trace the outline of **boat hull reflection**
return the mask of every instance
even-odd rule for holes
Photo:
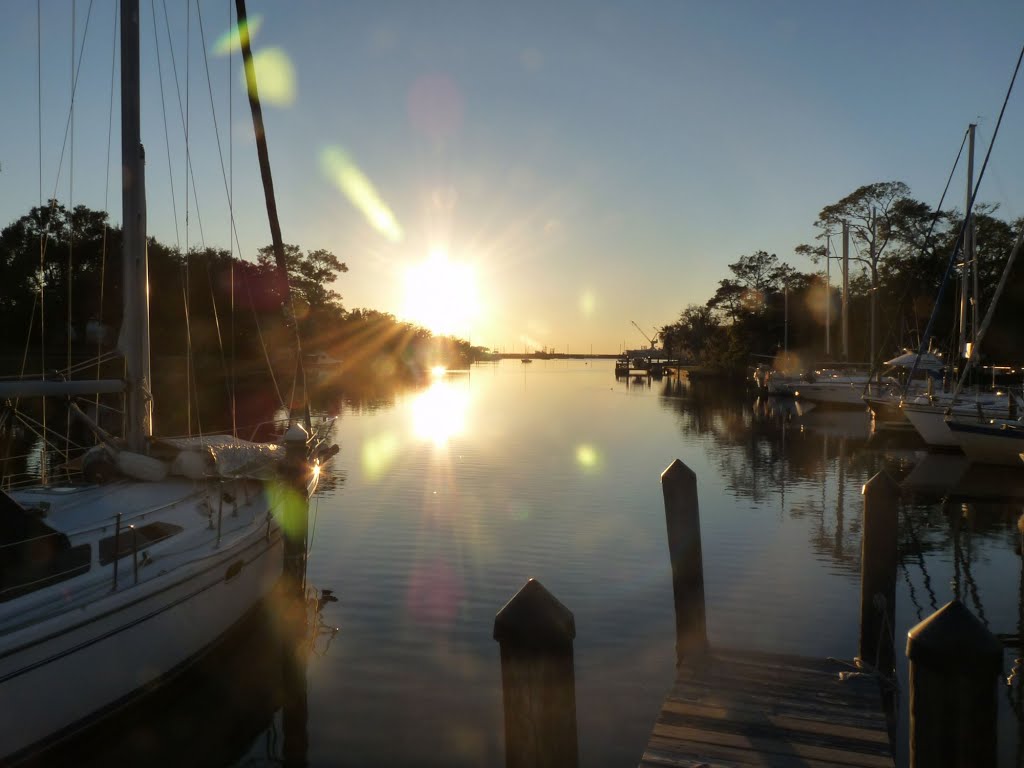
[[[84,766],[135,765],[156,766],[224,766],[252,759],[287,765],[306,765],[306,689],[305,654],[294,653],[298,627],[290,626],[297,616],[305,616],[305,606],[284,577],[271,596],[251,610],[228,636],[180,676],[93,727],[27,760],[25,766],[71,765]]]

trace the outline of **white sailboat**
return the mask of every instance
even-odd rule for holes
[[[305,534],[306,495],[315,488],[320,459],[335,452],[295,424],[288,430],[281,444],[254,444],[223,435],[160,441],[152,437],[143,162],[139,130],[139,0],[121,0],[123,227],[125,306],[121,342],[127,373],[124,381],[3,382],[0,397],[126,392],[127,432],[123,439],[111,438],[96,427],[103,441],[85,456],[92,483],[54,483],[0,493],[0,726],[0,763],[18,762],[124,706],[175,674],[210,648],[264,598],[282,574],[287,530]]]
[[[946,424],[949,432],[958,446],[972,464],[991,464],[1024,468],[1021,455],[1024,450],[1024,423],[1014,419],[976,420],[953,416],[947,418]]]

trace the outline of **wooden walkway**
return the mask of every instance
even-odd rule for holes
[[[841,680],[838,674],[851,668],[834,661],[721,649],[709,651],[701,663],[682,667],[671,692],[667,696],[640,764],[641,768],[730,768],[742,766],[776,766],[780,768],[890,768],[894,766],[886,719],[877,682],[871,678],[856,676]]]

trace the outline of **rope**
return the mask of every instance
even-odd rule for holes
[[[66,265],[67,330],[66,347],[67,366],[71,367],[72,351],[72,282],[75,227],[74,206],[74,155],[75,73],[74,69],[75,35],[77,1],[72,0],[71,9],[71,84],[72,96],[70,108],[69,171],[69,199],[68,204],[69,214],[68,253]],[[65,457],[70,455],[70,440],[71,416],[69,411],[66,415]]]
[[[236,419],[237,408],[236,403],[235,370],[236,357],[235,296],[235,287],[234,238],[237,239],[233,207],[233,132],[230,128],[233,124],[233,56],[227,55],[228,100],[229,174],[228,204],[230,221],[229,240],[231,344],[230,357],[231,362],[230,383],[230,396],[232,427],[232,435],[237,437],[238,433]],[[228,30],[232,29],[233,11],[233,3],[228,0]],[[241,247],[239,253],[241,257]]]
[[[166,103],[163,80],[162,67],[159,39],[157,32],[155,0],[151,0],[152,22],[154,38],[154,46],[158,68],[158,77],[165,141],[166,154],[168,167],[168,175],[171,193],[172,208],[175,230],[175,240],[176,246],[180,252],[181,244],[176,197],[174,190],[174,178],[171,158],[169,132],[166,110]]]

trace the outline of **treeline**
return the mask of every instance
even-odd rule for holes
[[[817,362],[844,360],[841,345],[841,252],[844,221],[849,232],[849,348],[845,360],[863,363],[885,360],[906,348],[917,349],[932,315],[948,263],[965,225],[962,210],[936,210],[910,196],[910,188],[899,180],[865,185],[820,211],[813,225],[817,232],[813,243],[797,246],[795,254],[808,257],[820,268],[815,272],[800,272],[767,250],[759,250],[728,265],[729,276],[721,280],[715,294],[704,303],[687,306],[676,321],[661,328],[662,341],[673,355],[723,373],[739,373],[759,361],[799,369]],[[980,324],[1024,220],[1009,222],[998,217],[996,206],[976,206],[972,216],[978,276],[978,320]],[[983,345],[982,362],[1013,365],[1024,361],[1024,335],[1016,333],[1016,321],[1024,307],[1024,270],[1017,269],[1011,276]],[[936,312],[931,335],[933,349],[955,357],[961,283],[956,265]],[[830,285],[826,286],[826,257],[830,260]],[[792,358],[783,362],[780,355],[787,346]],[[826,354],[826,332],[829,336],[830,354]]]
[[[213,247],[191,248],[187,254],[152,238],[148,239],[151,332],[154,366],[162,358],[192,356],[197,371],[223,368],[219,362],[233,356],[242,370],[268,357],[275,366],[288,367],[294,360],[296,324],[305,355],[320,353],[344,361],[346,369],[411,379],[433,365],[462,366],[482,351],[459,339],[433,336],[429,331],[373,309],[345,309],[340,295],[331,287],[348,266],[327,249],[304,251],[294,244],[284,247],[292,306],[283,308],[286,292],[270,246],[260,248],[253,262]],[[0,342],[0,353],[8,360],[19,360],[26,349],[33,350],[28,360],[39,361],[39,348],[47,350],[47,360],[63,360],[69,347],[75,360],[115,347],[122,309],[121,229],[110,225],[108,214],[77,205],[72,211],[53,200],[45,207],[36,207],[0,231],[0,264],[4,277],[0,293],[0,322],[5,331]]]

